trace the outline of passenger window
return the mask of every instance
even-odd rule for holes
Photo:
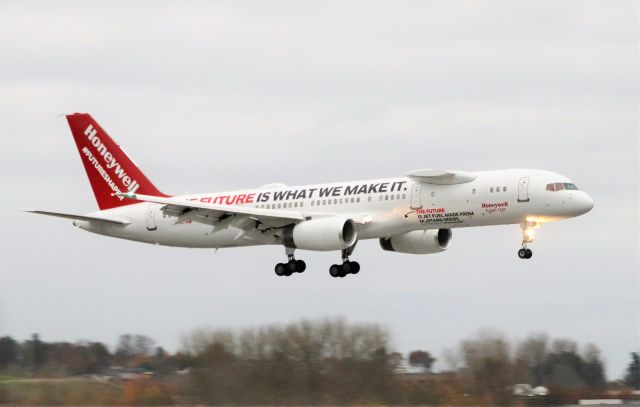
[[[298,202],[295,202],[294,205],[294,207],[298,207]]]
[[[402,198],[405,199],[406,199],[406,194],[402,194]]]
[[[383,200],[383,196],[381,194],[379,197],[380,202],[381,201]]]
[[[507,187],[505,186],[503,186],[503,192],[506,192],[507,191]]]
[[[490,189],[490,193],[493,193],[494,192],[494,188],[492,186]]]
[[[334,199],[333,202],[333,204],[337,204],[338,200],[337,202],[337,199]]]
[[[472,190],[472,194],[476,194],[476,190],[474,187]]]
[[[341,204],[343,203],[343,199],[341,197],[339,200],[340,205]]]
[[[371,196],[368,196],[368,201],[371,202]]]
[[[435,197],[435,191],[432,191],[430,195],[432,196],[430,197]]]
[[[392,195],[394,194],[390,195],[390,200],[394,200],[394,195]]]
[[[311,206],[314,206],[314,201],[311,201]]]
[[[300,202],[300,207],[303,207],[304,206],[304,202]]]
[[[358,196],[356,199],[357,204],[358,203],[360,203],[360,199]]]

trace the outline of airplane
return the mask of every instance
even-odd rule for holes
[[[544,223],[580,216],[594,207],[593,199],[566,177],[553,172],[533,169],[511,169],[473,172],[426,169],[411,170],[403,177],[295,186],[272,183],[254,189],[173,196],[160,192],[124,151],[88,113],[73,113],[66,117],[100,210],[83,215],[44,211],[26,211],[39,214],[71,219],[76,227],[98,234],[157,245],[193,248],[221,248],[266,245],[283,245],[288,261],[275,265],[275,275],[286,276],[306,271],[305,261],[294,258],[295,250],[340,251],[342,262],[331,266],[328,271],[332,277],[340,278],[360,271],[359,263],[350,259],[358,240],[378,239],[382,249],[390,252],[414,254],[431,254],[445,251],[451,243],[453,228],[516,224],[522,228],[522,242],[517,254],[520,259],[530,259],[533,253],[529,246],[534,241],[534,230]]]

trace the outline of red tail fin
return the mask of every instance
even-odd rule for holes
[[[113,193],[131,191],[146,195],[167,196],[160,192],[124,152],[97,123],[88,113],[76,113],[66,116],[72,133],[99,207],[102,210],[131,204],[136,202],[112,195]]]

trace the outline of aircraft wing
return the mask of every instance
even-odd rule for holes
[[[221,222],[225,222],[225,226],[231,222],[237,224],[239,219],[251,219],[270,226],[277,227],[283,226],[287,224],[296,223],[306,219],[305,215],[299,212],[266,209],[245,206],[233,205],[223,205],[191,201],[180,198],[172,197],[162,197],[146,195],[126,193],[117,194],[126,198],[144,202],[149,202],[166,205],[163,210],[174,216],[178,217],[177,222],[189,219],[197,222],[215,225]]]
[[[424,183],[442,185],[449,185],[466,183],[474,181],[477,177],[477,175],[472,173],[460,171],[439,170],[429,169],[421,169],[408,172],[407,176],[412,179]]]

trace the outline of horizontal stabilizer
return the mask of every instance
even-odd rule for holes
[[[411,171],[407,175],[408,177],[416,181],[424,183],[440,185],[449,185],[466,183],[474,181],[477,177],[477,175],[472,173],[460,171],[437,170],[431,169],[420,169]]]
[[[120,219],[101,217],[69,214],[53,212],[46,211],[30,210],[26,212],[44,215],[57,217],[75,220],[87,221],[92,222],[102,222],[111,224],[126,225],[132,222]]]

